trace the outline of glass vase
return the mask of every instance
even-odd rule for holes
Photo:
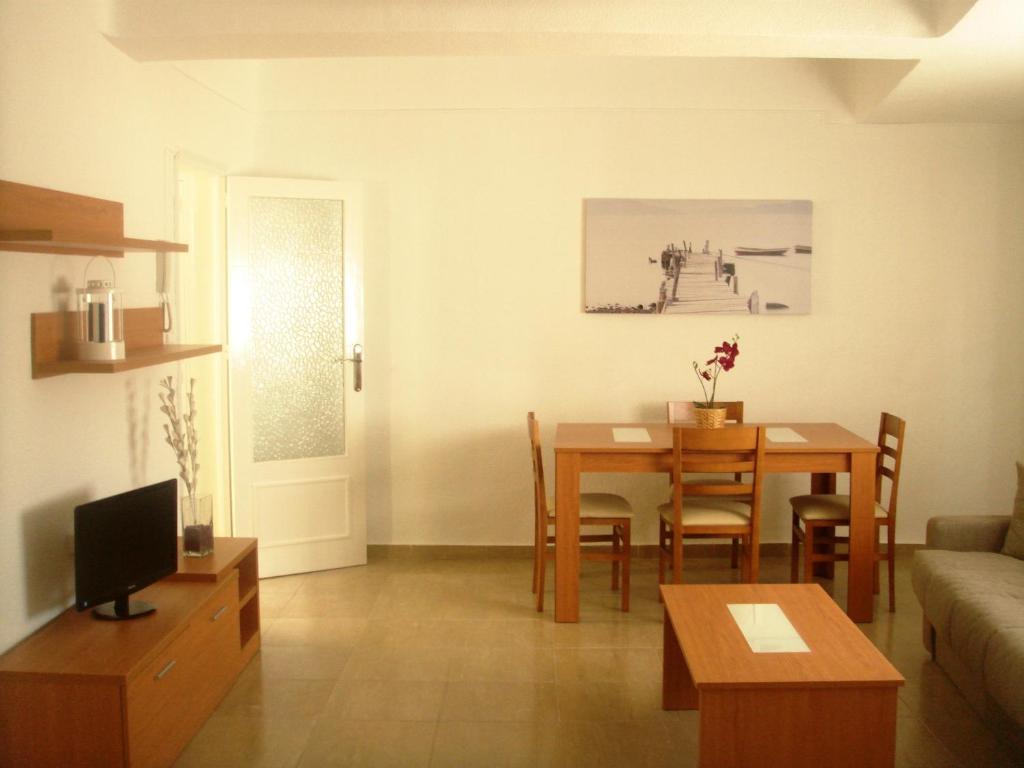
[[[183,554],[187,557],[202,557],[212,553],[214,547],[212,509],[212,495],[206,495],[199,497],[193,497],[187,496],[181,499],[181,511],[183,546]]]

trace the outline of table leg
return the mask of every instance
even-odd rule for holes
[[[849,550],[847,613],[854,622],[869,622],[873,620],[874,598],[874,553],[875,549],[874,496],[876,455],[870,453],[853,453],[851,457]]]
[[[836,490],[836,477],[834,473],[816,473],[811,475],[811,494],[834,494]],[[830,579],[834,579],[834,562],[820,562],[812,564],[814,576]],[[835,543],[818,543],[805,540],[805,546],[812,546],[815,552],[831,554],[835,552]]]
[[[567,452],[556,452],[555,461],[556,478],[555,517],[555,620],[559,622],[577,622],[579,618],[580,532],[579,514],[580,454]]]
[[[663,710],[697,709],[699,700],[697,692],[674,630],[671,620],[666,609],[664,618],[663,643],[663,695],[662,706]]]

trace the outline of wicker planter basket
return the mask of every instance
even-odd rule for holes
[[[696,407],[694,410],[696,426],[700,428],[705,428],[710,429],[723,427],[725,423],[726,413],[726,408],[714,408]]]

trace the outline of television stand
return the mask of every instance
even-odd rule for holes
[[[128,620],[140,617],[156,611],[156,606],[148,602],[140,600],[129,600],[128,596],[123,596],[112,602],[102,604],[94,608],[92,612],[95,618],[103,620]]]
[[[179,558],[179,572],[140,591],[137,596],[158,606],[156,611],[142,621],[98,621],[71,608],[0,657],[0,765],[50,766],[91,765],[116,767],[169,766],[205,721],[260,646],[256,539],[216,538],[214,553],[206,558]]]

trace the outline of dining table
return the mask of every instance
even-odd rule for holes
[[[766,423],[765,473],[801,473],[810,475],[810,493],[835,493],[837,474],[849,474],[850,511],[848,579],[846,612],[850,619],[861,624],[874,620],[875,489],[878,446],[835,423]],[[674,424],[658,423],[558,423],[554,443],[555,465],[555,620],[559,622],[579,622],[580,532],[579,514],[580,476],[584,473],[669,473],[672,465],[672,431]],[[760,426],[749,421],[743,426]]]

